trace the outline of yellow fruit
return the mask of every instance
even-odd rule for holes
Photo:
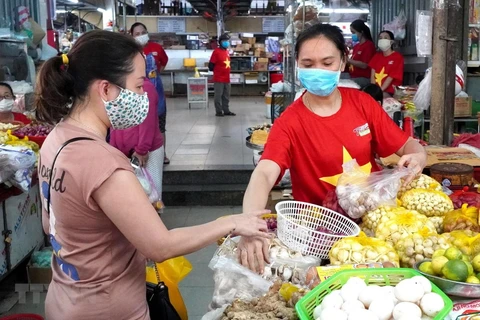
[[[455,281],[465,282],[468,277],[468,268],[465,262],[461,260],[457,259],[453,260],[450,260],[444,265],[442,269],[442,273],[447,279]]]
[[[452,260],[461,259],[462,257],[462,252],[458,249],[455,247],[451,247],[446,250],[444,255],[447,259]]]
[[[463,254],[461,259],[462,261],[470,263],[470,259],[469,256],[468,256],[464,254]]]
[[[475,275],[473,267],[471,263],[467,261],[461,260],[464,261],[467,266],[468,270],[468,275],[470,276]]]
[[[432,267],[434,272],[438,275],[442,275],[442,269],[444,266],[449,260],[444,256],[440,256],[432,259]]]
[[[476,284],[480,284],[480,281],[476,276],[472,275],[468,277],[466,281],[467,283]]]
[[[472,260],[472,265],[474,269],[476,272],[480,272],[480,254],[478,255],[476,255]]]
[[[446,250],[442,249],[438,249],[440,250],[437,250],[433,253],[432,258],[432,259],[439,256],[444,256]]]
[[[435,275],[435,273],[432,266],[432,262],[428,261],[421,263],[420,267],[419,265],[419,270],[427,274],[434,275]]]

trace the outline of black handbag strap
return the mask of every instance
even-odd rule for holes
[[[50,215],[50,210],[51,196],[52,182],[55,164],[59,155],[64,148],[68,145],[75,142],[85,140],[93,141],[96,140],[91,138],[85,137],[76,137],[66,141],[66,142],[61,145],[56,154],[53,160],[49,177],[49,188],[47,200],[47,212],[49,217]]]

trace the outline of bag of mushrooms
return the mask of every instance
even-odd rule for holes
[[[337,185],[336,192],[339,204],[348,215],[353,219],[357,219],[362,217],[367,212],[375,210],[381,206],[387,205],[393,207],[397,207],[396,197],[401,184],[401,179],[409,175],[411,170],[404,168],[386,169],[376,172],[370,173],[358,164],[355,159],[348,162],[343,165],[343,173],[340,177]]]

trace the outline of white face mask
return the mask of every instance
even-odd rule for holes
[[[384,39],[380,39],[378,42],[378,46],[381,50],[385,52],[386,51],[390,49],[392,44],[392,40]]]
[[[14,104],[14,100],[12,99],[4,99],[0,101],[0,112],[8,112],[12,111]]]
[[[149,35],[147,34],[146,34],[139,36],[135,37],[135,39],[140,45],[144,46],[148,43],[149,39]]]

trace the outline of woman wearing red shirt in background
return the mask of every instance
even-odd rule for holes
[[[157,66],[157,72],[162,72],[165,68],[168,62],[168,57],[161,45],[150,40],[146,26],[143,23],[137,22],[131,26],[130,31],[131,34],[139,44],[143,46],[143,51],[146,56],[151,54],[154,58]],[[159,97],[158,115],[159,127],[163,136],[164,146],[166,151],[166,101],[162,83],[157,89]],[[170,162],[165,153],[164,158],[164,164],[169,164]],[[159,75],[154,75],[157,79],[161,83],[161,79]]]
[[[12,87],[6,83],[0,82],[0,122],[10,122],[15,121],[20,122],[26,125],[32,123],[23,113],[12,112],[14,105],[15,98]]]
[[[350,78],[362,87],[370,83],[371,71],[370,67],[368,65],[371,60],[374,56],[376,52],[375,44],[374,44],[369,27],[361,20],[355,20],[350,26],[353,41],[358,43],[353,48],[352,58],[348,60]]]
[[[384,97],[389,97],[394,95],[394,86],[401,86],[403,82],[404,60],[403,56],[399,53],[393,50],[394,36],[392,32],[388,31],[382,31],[379,35],[378,47],[383,52],[378,52],[371,61],[368,66],[372,68],[371,73],[371,83],[379,85],[384,93]]]

